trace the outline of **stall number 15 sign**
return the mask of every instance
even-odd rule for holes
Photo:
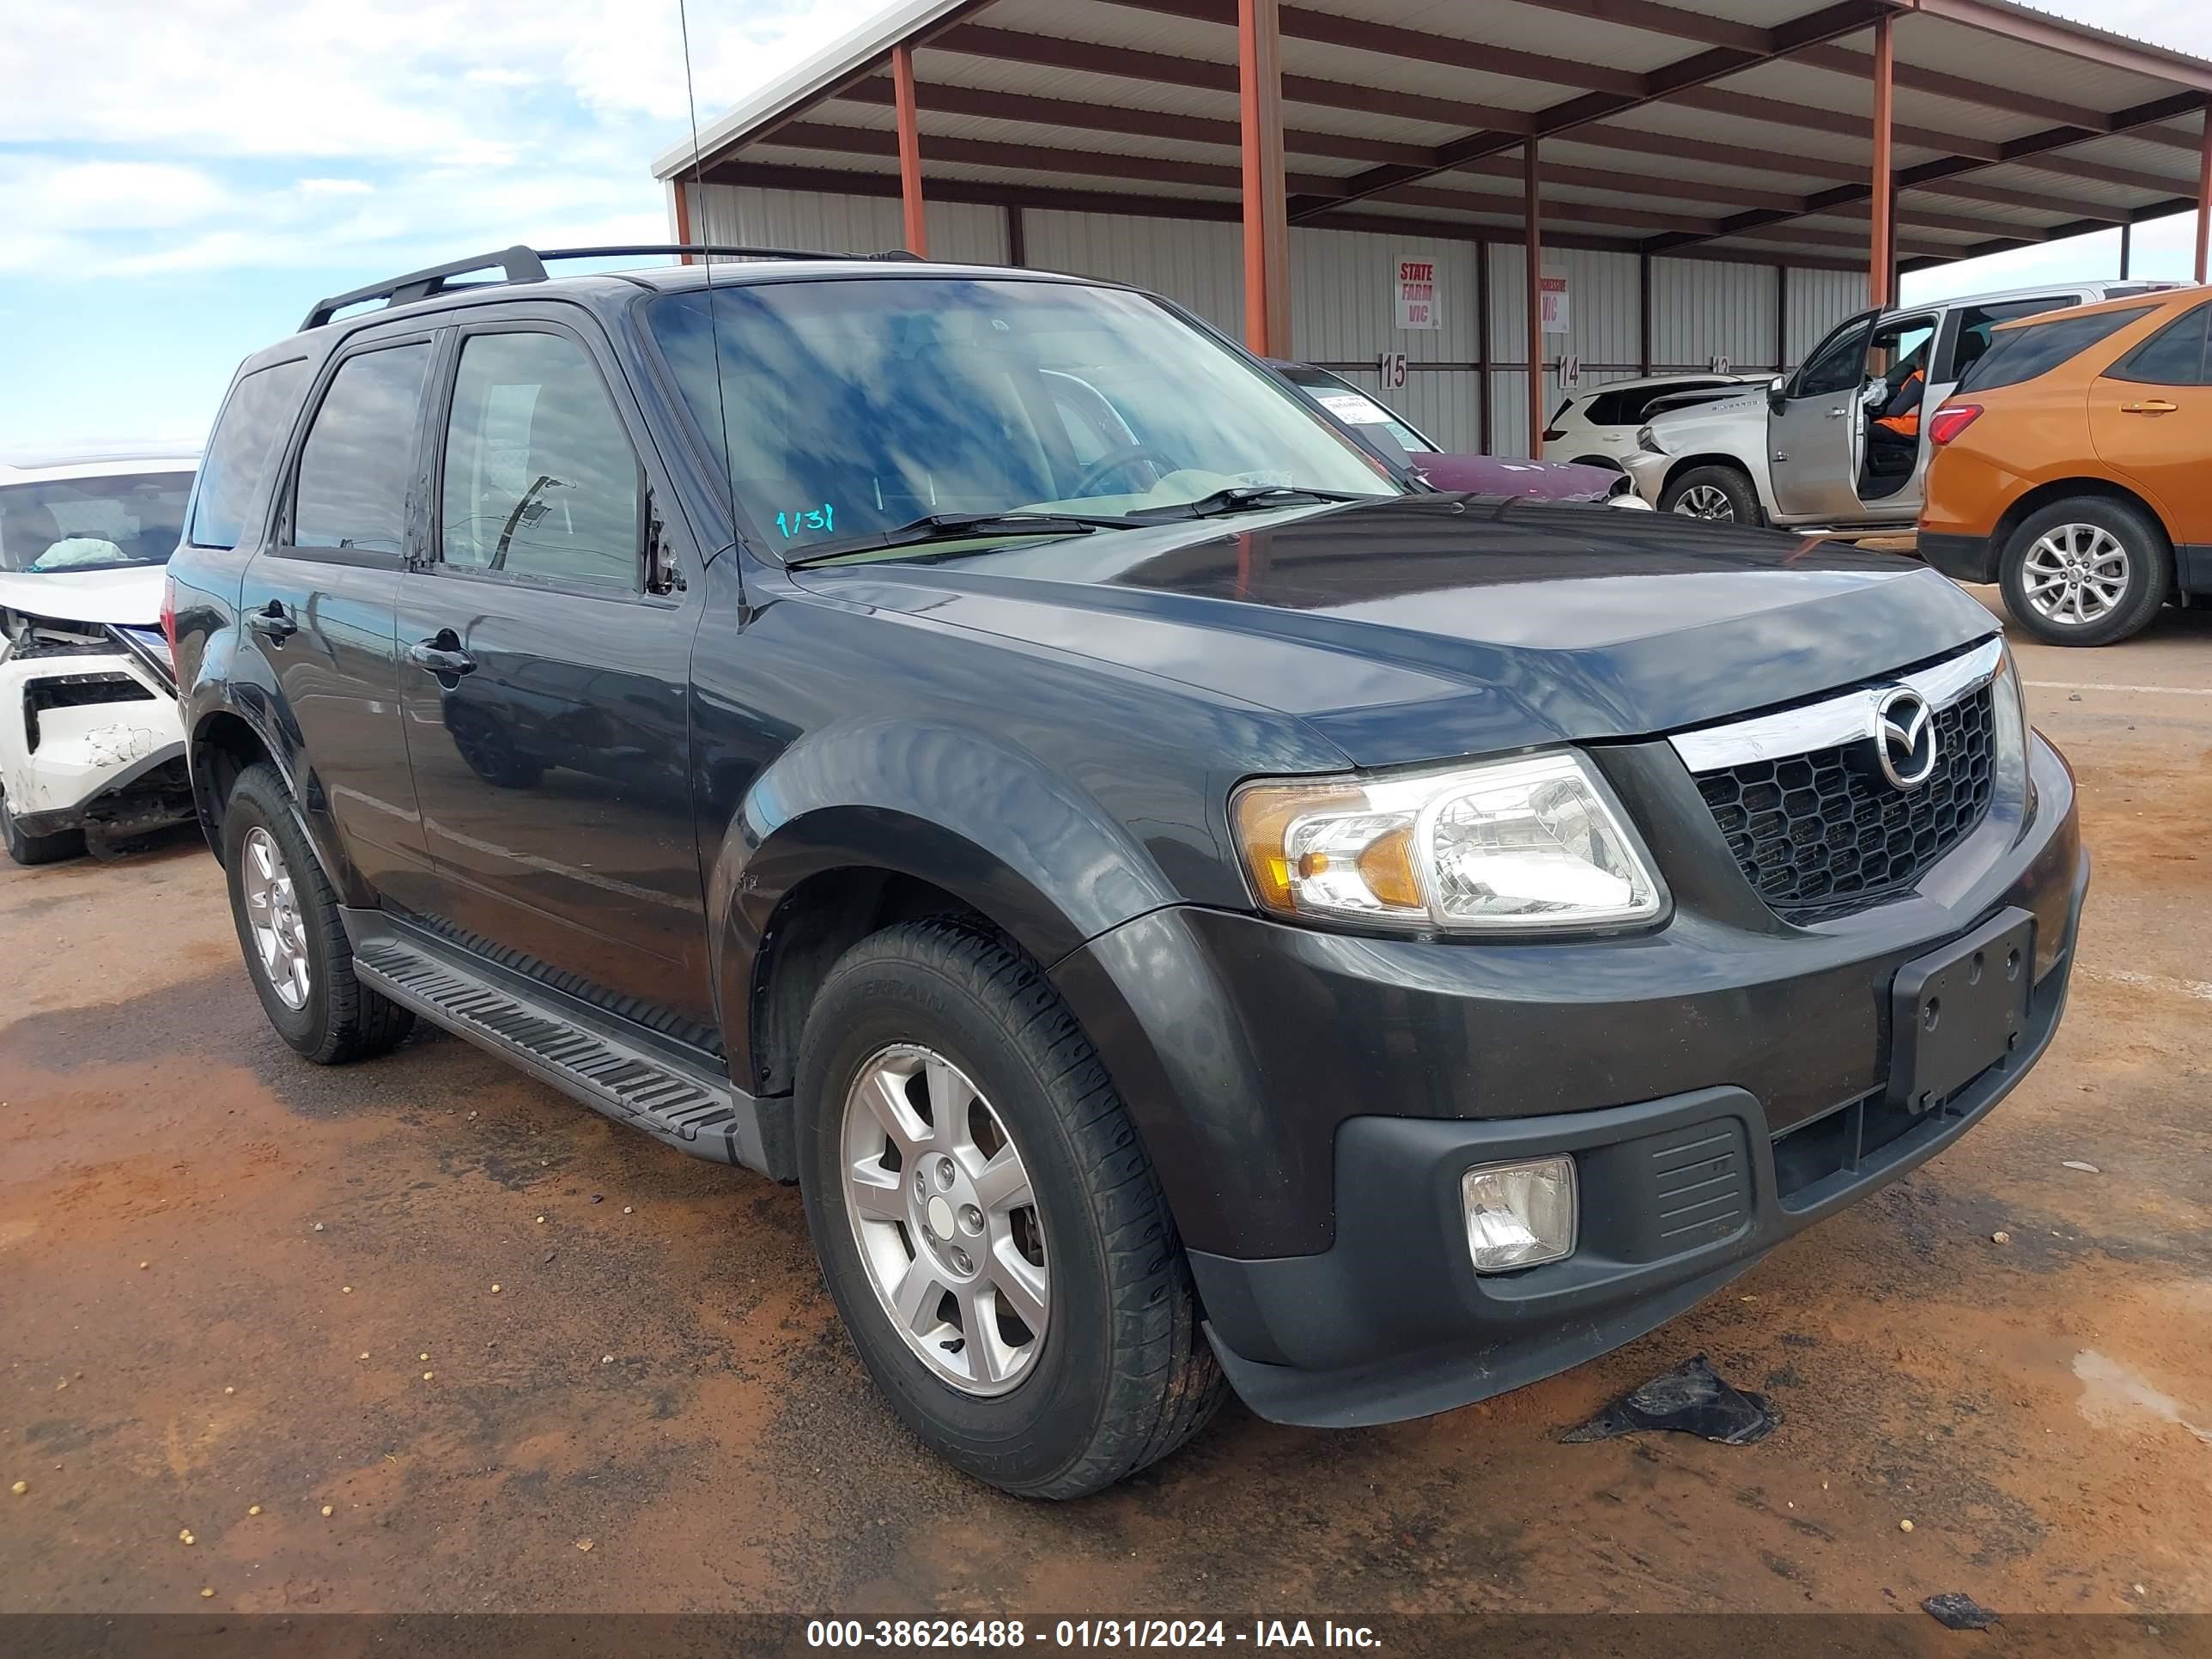
[[[1400,259],[1396,264],[1397,327],[1401,330],[1438,330],[1442,325],[1439,287],[1435,263],[1430,261]]]

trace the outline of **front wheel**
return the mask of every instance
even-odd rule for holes
[[[1765,520],[1751,477],[1735,466],[1711,464],[1690,468],[1668,481],[1658,502],[1660,511],[1707,521],[1759,526]]]
[[[2164,531],[2147,514],[2126,501],[2089,495],[2062,501],[2033,513],[2019,526],[2008,543],[2000,563],[2000,586],[2009,615],[2039,639],[2057,645],[2103,646],[2128,638],[2148,624],[2172,591],[2172,554]]]
[[[398,1045],[413,1027],[414,1013],[361,985],[354,973],[351,945],[340,921],[337,898],[296,818],[289,791],[274,766],[264,761],[240,772],[226,804],[222,823],[222,855],[235,925],[251,979],[272,1025],[291,1047],[316,1063],[338,1063],[383,1053]]]
[[[1226,1389],[1201,1331],[1190,1273],[1162,1192],[1103,1063],[1036,964],[999,937],[959,921],[933,921],[900,925],[856,945],[833,969],[809,1013],[799,1054],[797,1102],[801,1193],[825,1281],[864,1364],[908,1426],[932,1449],[964,1471],[1018,1495],[1069,1498],[1100,1490],[1174,1450],[1206,1423]]]

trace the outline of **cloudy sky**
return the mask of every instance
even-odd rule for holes
[[[294,327],[313,298],[404,270],[519,240],[549,246],[667,239],[666,208],[647,161],[687,131],[685,83],[676,0],[22,0],[0,40],[0,452],[137,438],[198,441],[238,358]],[[882,0],[689,0],[692,57],[702,125],[748,91],[882,8]],[[2212,54],[2212,10],[2196,0],[2065,0],[2063,10],[2165,44]],[[2117,269],[2117,232],[1943,272],[1939,284],[1954,291],[2051,272]],[[2136,255],[2142,274],[2186,275],[2191,228],[2181,219],[2138,233]]]

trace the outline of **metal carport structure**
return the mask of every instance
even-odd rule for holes
[[[1293,248],[1321,231],[1366,259],[1411,239],[1471,257],[1477,301],[1455,357],[1415,363],[1479,377],[1481,447],[1492,447],[1493,414],[1534,441],[1548,399],[1540,290],[1546,254],[1606,256],[1598,288],[1611,312],[1635,311],[1634,354],[1616,318],[1601,374],[1673,368],[1654,309],[1664,295],[1694,307],[1706,269],[1765,271],[1771,294],[1707,293],[1711,338],[1738,343],[1735,362],[1783,367],[1815,328],[1863,298],[1894,298],[1899,272],[2071,235],[2191,210],[2212,198],[2212,64],[2000,0],[1709,0],[1692,7],[1647,0],[912,0],[832,45],[657,160],[680,240],[774,240],[743,203],[831,198],[898,206],[894,234],[915,252],[1079,267],[1067,215],[1093,220],[1103,240],[1139,222],[1172,222],[1203,241],[1200,306],[1267,355],[1321,356],[1294,335]],[[1492,410],[1492,381],[1519,381],[1525,418]],[[1051,223],[1061,245],[1035,258],[1033,226]],[[854,214],[841,227],[854,245],[882,221]],[[1742,348],[1755,311],[1764,349]],[[2205,276],[2205,216],[2199,218],[2197,275]]]

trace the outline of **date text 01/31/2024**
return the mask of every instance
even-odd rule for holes
[[[808,1621],[805,1635],[809,1648],[875,1650],[965,1648],[1150,1649],[1224,1648],[1235,1644],[1258,1649],[1315,1648],[1370,1650],[1381,1646],[1379,1636],[1369,1626],[1303,1620],[1254,1620],[1248,1628],[1233,1627],[1219,1619],[1065,1619],[1032,1626],[1024,1620],[960,1620],[939,1618],[896,1620],[820,1620]]]

